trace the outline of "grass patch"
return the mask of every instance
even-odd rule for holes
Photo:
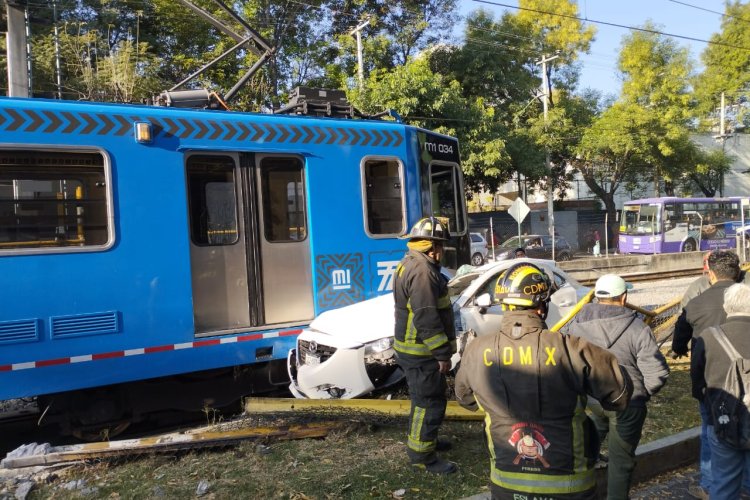
[[[385,425],[352,425],[325,438],[271,443],[268,448],[249,441],[230,448],[189,452],[173,455],[144,456],[123,460],[72,467],[51,482],[34,488],[30,498],[120,498],[125,499],[156,498],[194,498],[201,480],[210,483],[203,499],[266,498],[298,500],[352,498],[462,498],[487,490],[489,459],[482,435],[482,422],[445,422],[442,432],[454,441],[454,449],[444,455],[460,465],[459,472],[445,478],[410,469],[404,450],[406,423],[389,422]],[[690,396],[689,363],[672,363],[672,373],[666,386],[650,403],[642,442],[647,442],[699,425],[698,405]],[[83,479],[88,492],[66,490],[61,486],[74,479]]]

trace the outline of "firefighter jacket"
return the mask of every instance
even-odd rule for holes
[[[626,372],[620,368],[615,357],[606,351],[582,339],[550,332],[540,317],[532,311],[505,311],[499,334],[479,337],[471,341],[464,352],[455,384],[456,397],[461,405],[471,410],[482,409],[485,413],[485,423],[491,462],[491,480],[494,485],[513,492],[537,493],[552,496],[585,493],[595,487],[594,464],[598,454],[596,431],[585,413],[587,394],[599,400],[605,409],[619,411],[627,407],[632,391],[632,384]]]
[[[433,360],[448,361],[456,350],[455,333],[452,306],[449,297],[446,278],[441,274],[439,264],[425,254],[414,250],[409,250],[396,269],[394,287],[395,317],[395,348],[400,362],[415,366]]]

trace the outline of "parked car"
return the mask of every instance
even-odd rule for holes
[[[552,238],[547,235],[524,235],[520,237],[517,236],[510,238],[504,242],[495,250],[495,261],[506,260],[515,258],[515,250],[518,248],[523,248],[527,257],[531,258],[546,259],[552,259]],[[555,261],[567,261],[572,259],[573,251],[571,246],[564,237],[555,236]]]
[[[393,346],[394,316],[394,305],[392,293],[320,314],[298,337],[296,349],[289,352],[288,361],[291,393],[300,398],[324,399],[354,398],[389,386],[403,380],[403,373],[396,363]],[[476,335],[492,334],[498,331],[503,313],[500,305],[492,303],[495,283],[500,274],[518,260],[507,260],[475,268],[468,265],[468,271],[463,269],[448,283],[453,305],[459,352],[453,359],[455,367],[467,342]],[[551,300],[547,323],[553,325],[569,312],[588,290],[548,260],[524,259],[540,266],[551,278],[554,289]]]
[[[488,244],[484,237],[480,233],[472,232],[470,233],[471,245],[471,263],[475,266],[480,266],[485,263],[488,252]]]

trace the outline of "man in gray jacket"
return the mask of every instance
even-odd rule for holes
[[[620,412],[605,411],[597,404],[590,405],[599,436],[602,442],[609,434],[608,499],[627,499],[633,470],[635,466],[635,451],[641,437],[642,429],[647,412],[645,403],[662,388],[668,377],[669,371],[665,358],[659,350],[651,330],[631,309],[625,307],[627,296],[627,286],[624,280],[615,274],[599,277],[595,286],[595,296],[599,301],[585,305],[569,327],[568,333],[582,338],[611,352],[633,381],[633,393],[628,407]]]

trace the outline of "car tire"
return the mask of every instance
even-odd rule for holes
[[[570,253],[566,251],[564,251],[560,253],[557,259],[559,261],[567,261],[571,260],[572,257]]]
[[[476,266],[480,266],[484,263],[484,259],[480,252],[476,252],[478,253],[473,254],[471,258],[471,261],[472,265]]]
[[[697,250],[697,246],[695,240],[691,238],[689,238],[683,243],[682,252],[692,252]]]

